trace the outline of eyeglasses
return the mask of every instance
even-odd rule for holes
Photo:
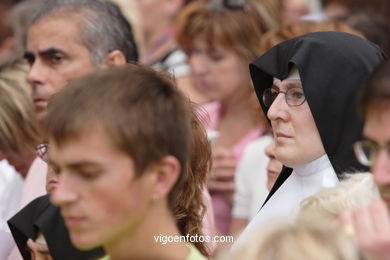
[[[285,98],[286,102],[289,106],[298,106],[302,105],[305,101],[305,96],[302,88],[295,87],[291,88],[284,92],[279,90],[278,88],[273,87],[264,90],[262,97],[263,104],[267,107],[270,107],[279,94],[280,93],[281,93],[285,94]]]
[[[364,141],[359,141],[354,143],[354,150],[356,157],[361,164],[369,167],[373,165],[378,154],[381,149],[385,149],[387,151],[387,155],[390,156],[390,143],[383,145],[379,145],[376,143],[372,141],[368,140],[362,140]]]
[[[48,144],[41,144],[37,145],[35,149],[36,155],[42,159],[43,161],[48,162],[48,151],[49,149]]]

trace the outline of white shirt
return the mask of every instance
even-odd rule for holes
[[[25,207],[29,203],[36,198],[46,194],[46,186],[47,164],[43,160],[38,157],[36,157],[31,166],[25,179],[25,183],[21,201],[21,208]]]
[[[13,238],[10,232],[7,224],[7,220],[17,213],[20,207],[21,197],[22,195],[24,182],[22,176],[9,164],[7,160],[1,160],[0,163],[0,259],[7,259],[11,251],[15,245]]]
[[[0,163],[0,230],[5,231],[10,231],[6,222],[10,218],[20,209],[20,205],[23,188],[23,179],[19,173],[9,164],[7,160],[1,160]]]
[[[244,230],[233,246],[233,249],[241,243],[245,243],[247,237],[253,230],[257,230],[273,220],[278,219],[285,219],[293,221],[297,212],[299,211],[300,203],[306,198],[318,192],[324,188],[334,187],[339,181],[327,155],[323,155],[323,156],[307,164],[295,168],[291,174],[273,195]]]
[[[267,188],[267,177],[266,170],[269,160],[265,153],[265,149],[272,141],[272,137],[266,135],[248,144],[244,151],[243,155],[238,164],[235,176],[235,187],[233,207],[232,215],[236,218],[244,218],[250,220],[257,215],[269,192]]]

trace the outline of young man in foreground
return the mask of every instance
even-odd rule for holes
[[[46,123],[48,132],[50,149],[49,158],[50,164],[59,176],[59,184],[52,194],[51,201],[60,207],[73,244],[80,249],[88,249],[102,245],[111,259],[205,259],[191,244],[182,242],[163,244],[156,242],[159,236],[181,236],[171,209],[172,199],[185,177],[185,169],[189,155],[191,139],[191,116],[189,103],[174,87],[171,80],[145,67],[137,65],[127,65],[118,68],[103,70],[73,81],[70,85],[56,96],[49,108]]]

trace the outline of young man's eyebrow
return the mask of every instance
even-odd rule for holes
[[[100,169],[103,167],[99,164],[94,162],[86,161],[80,161],[78,162],[67,164],[67,168],[74,170],[78,170],[87,168]]]

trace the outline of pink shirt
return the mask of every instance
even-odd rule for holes
[[[229,230],[230,226],[232,205],[220,194],[211,192],[212,203],[214,212],[215,223],[218,231],[223,235],[229,234]],[[252,129],[249,133],[244,136],[232,147],[233,155],[237,162],[239,161],[244,151],[247,144],[256,139],[260,136],[264,134],[265,129],[260,123],[258,126]],[[213,102],[203,105],[202,108],[207,113],[208,119],[205,123],[205,129],[210,130],[218,131],[220,118],[220,102]]]
[[[46,187],[47,164],[41,159],[38,156],[33,162],[31,166],[25,179],[24,189],[22,194],[21,209],[36,198],[46,194],[46,190],[45,185]]]

